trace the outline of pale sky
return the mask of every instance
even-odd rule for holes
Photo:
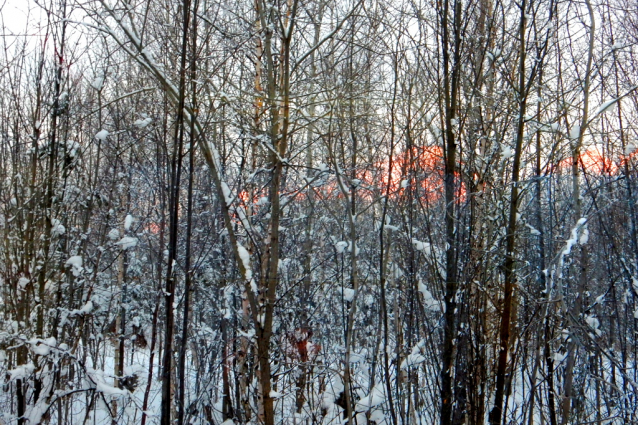
[[[2,24],[4,27],[2,33],[4,37],[15,35],[21,36],[37,34],[37,25],[41,16],[41,10],[34,0],[5,0],[0,2],[2,5],[0,12],[2,16]],[[27,27],[27,21],[29,24]]]

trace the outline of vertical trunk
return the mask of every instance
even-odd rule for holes
[[[461,0],[454,0],[453,21],[451,27],[454,33],[453,49],[450,53],[449,36],[449,0],[445,0],[441,19],[444,91],[445,111],[445,144],[444,148],[445,156],[445,209],[446,257],[444,332],[442,352],[441,391],[441,425],[451,425],[454,402],[452,369],[455,360],[456,318],[456,295],[458,287],[457,276],[457,253],[455,223],[456,205],[455,201],[456,191],[455,179],[456,173],[456,155],[457,147],[453,124],[456,120],[458,107],[458,90],[460,71],[461,19]]]
[[[192,93],[191,106],[194,115],[190,121],[189,137],[189,176],[187,194],[187,214],[185,252],[185,280],[183,304],[184,302],[183,313],[181,343],[178,362],[179,393],[178,400],[178,425],[184,424],[185,416],[185,395],[188,384],[185,367],[186,355],[188,340],[188,333],[191,287],[192,278],[191,261],[191,243],[193,208],[193,188],[195,164],[194,152],[195,140],[195,123],[198,109],[197,100],[196,68],[197,40],[197,20],[198,0],[195,0],[193,8],[193,21],[190,64]]]
[[[514,252],[516,243],[517,222],[519,195],[519,189],[518,185],[521,162],[522,149],[527,101],[525,66],[526,54],[526,0],[523,0],[520,6],[519,49],[519,85],[518,89],[519,111],[514,159],[511,180],[511,192],[506,242],[506,254],[504,266],[504,296],[501,315],[501,322],[499,332],[500,345],[498,359],[496,379],[495,402],[489,416],[490,425],[500,425],[503,415],[503,403],[505,392],[505,385],[511,371],[509,371],[510,333],[513,320],[514,292],[514,286],[516,281]]]
[[[171,167],[171,180],[169,198],[169,211],[170,215],[169,232],[169,250],[165,290],[164,295],[165,299],[166,329],[165,333],[162,378],[162,390],[161,425],[170,425],[173,402],[172,397],[173,384],[172,379],[173,369],[172,365],[173,351],[175,284],[174,268],[177,257],[177,247],[179,216],[180,183],[182,167],[182,155],[184,135],[185,82],[186,76],[186,63],[190,10],[190,0],[184,0],[183,7],[183,26],[181,54],[179,89],[173,155]]]
[[[582,213],[582,204],[580,190],[579,168],[580,154],[583,142],[584,134],[587,128],[589,117],[589,96],[592,67],[595,36],[595,18],[593,8],[590,0],[585,0],[589,15],[590,22],[589,35],[589,45],[586,72],[583,90],[583,112],[579,127],[579,131],[572,150],[572,194],[575,220],[580,221]],[[573,388],[573,373],[576,361],[577,344],[574,333],[576,324],[571,324],[571,333],[565,370],[565,378],[563,390],[564,396],[562,402],[562,425],[567,424],[571,418],[574,393]],[[581,313],[583,296],[587,286],[588,247],[583,244],[580,251],[579,266],[579,279],[573,313],[573,317],[578,319]]]
[[[260,414],[265,425],[274,425],[274,401],[271,395],[272,387],[270,359],[270,342],[273,330],[273,319],[278,282],[279,244],[279,232],[281,216],[280,190],[282,182],[284,166],[283,160],[287,153],[290,101],[290,48],[296,11],[297,1],[287,1],[287,13],[283,20],[283,33],[280,40],[281,44],[279,67],[275,63],[275,54],[273,50],[273,25],[268,25],[272,16],[267,16],[267,10],[260,4],[256,13],[260,20],[264,35],[264,56],[266,60],[267,97],[270,119],[268,134],[272,148],[268,159],[271,167],[271,178],[269,186],[270,221],[268,227],[268,234],[264,250],[260,285],[260,289],[264,295],[262,304],[259,312],[253,312],[257,343],[258,380],[260,389]]]
[[[379,262],[379,266],[381,301],[381,311],[383,322],[383,336],[385,349],[383,353],[383,360],[385,385],[392,423],[397,425],[397,416],[395,409],[392,395],[390,365],[388,350],[390,341],[389,334],[386,287],[387,266],[390,257],[391,245],[391,238],[385,239],[385,225],[388,212],[388,204],[392,183],[392,176],[394,164],[395,126],[395,112],[398,84],[398,59],[395,57],[394,66],[394,75],[393,94],[390,115],[390,153],[388,164],[387,184],[385,190],[384,202],[379,233],[380,255]]]
[[[158,294],[153,315],[151,335],[150,353],[147,380],[146,386],[143,399],[141,425],[146,425],[148,404],[149,403],[150,393],[153,381],[153,370],[156,347],[161,347],[161,339],[157,345],[158,329],[158,321],[161,299],[159,292],[162,290],[161,285],[163,274],[163,251],[165,240],[166,216],[166,193],[160,190],[160,211],[161,217],[159,227],[159,240],[157,252],[157,272],[156,276],[157,282],[161,282],[157,288]],[[158,164],[163,164],[162,154],[158,147],[156,156]],[[165,180],[162,178],[162,185],[165,185]]]
[[[119,254],[118,263],[118,269],[117,288],[120,295],[120,301],[118,305],[119,312],[116,316],[114,333],[115,338],[113,339],[115,347],[114,356],[114,388],[121,388],[121,379],[123,374],[124,352],[124,328],[125,324],[124,317],[125,312],[124,301],[125,303],[124,294],[125,286],[124,282],[125,266],[125,261],[126,251],[122,250]],[[112,419],[112,424],[117,425],[117,399],[113,399],[111,403]]]
[[[536,229],[538,232],[538,276],[537,281],[539,285],[537,291],[543,291],[548,298],[550,292],[546,285],[545,269],[546,260],[545,255],[544,230],[542,208],[542,185],[541,181],[542,171],[542,157],[541,132],[537,129],[536,136],[535,181],[535,201]],[[530,385],[531,391],[529,405],[529,425],[533,425],[534,417],[534,411],[537,388],[536,376],[542,357],[542,340],[543,338],[542,329],[539,329],[537,336],[534,367],[531,376],[531,381]],[[539,72],[537,95],[540,99],[542,93],[541,89],[543,80],[543,68]],[[537,122],[541,122],[541,106],[538,102],[536,113],[536,118]],[[548,321],[549,304],[543,307],[544,313],[544,321]]]

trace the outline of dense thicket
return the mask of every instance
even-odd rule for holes
[[[3,377],[0,423],[15,424],[433,424],[573,424],[638,422],[638,240],[636,196],[638,9],[625,0],[502,0],[379,1],[51,0],[33,5],[43,18],[22,34],[5,34],[0,76],[0,368]]]

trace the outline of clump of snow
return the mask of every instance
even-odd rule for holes
[[[96,385],[96,391],[102,393],[106,396],[111,396],[115,397],[120,396],[126,396],[128,393],[128,391],[124,389],[119,389],[102,382],[98,382]]]
[[[618,99],[612,99],[607,101],[600,105],[595,115],[601,114],[612,108],[618,101]]]
[[[385,416],[382,409],[376,409],[371,412],[369,417],[370,421],[374,421],[374,423],[379,424],[386,423],[385,418]]]
[[[343,296],[346,301],[351,302],[354,298],[355,294],[355,290],[350,288],[343,288]]]
[[[592,316],[587,316],[585,319],[586,323],[600,336],[601,332],[599,328],[600,324],[599,320],[596,317]]]
[[[514,152],[510,147],[506,145],[502,145],[501,148],[501,158],[502,160],[506,160],[514,156]]]
[[[35,369],[35,366],[32,362],[27,364],[18,366],[14,369],[7,371],[9,378],[9,382],[17,379],[22,379],[26,378],[32,374]]]
[[[92,82],[90,83],[91,87],[98,91],[102,90],[102,89],[104,85],[104,81],[105,79],[103,74],[102,73],[98,73]]]
[[[417,353],[412,353],[405,358],[402,362],[400,366],[400,369],[406,369],[411,366],[415,366],[422,363],[426,361],[426,358],[422,355],[420,353],[416,352]]]
[[[106,130],[100,130],[95,136],[98,140],[105,141],[109,135],[109,132]]]
[[[122,239],[115,243],[115,245],[118,245],[124,250],[135,247],[138,243],[138,239],[133,237],[129,237],[127,236],[122,238]]]
[[[88,300],[84,306],[78,311],[83,314],[88,314],[92,312],[94,308],[93,302],[90,300]]]
[[[70,266],[76,267],[78,268],[82,268],[83,261],[81,256],[71,256],[65,263],[65,265]]]
[[[28,278],[24,277],[20,277],[18,280],[18,285],[20,289],[24,290],[30,281]]]
[[[486,57],[491,61],[495,61],[500,55],[501,54],[501,50],[499,49],[495,49],[494,51],[486,53]]]
[[[54,236],[60,236],[64,234],[65,234],[66,230],[59,220],[56,219],[52,219],[51,222],[52,226],[51,231],[51,235]]]
[[[440,311],[442,308],[442,303],[436,300],[428,289],[423,282],[419,278],[418,287],[418,291],[423,295],[425,307],[429,310],[434,311]]]
[[[127,214],[125,218],[124,225],[125,230],[130,230],[130,228],[134,220],[133,216],[129,214]]]
[[[250,255],[246,248],[237,241],[237,246],[238,254],[241,260],[245,270],[245,279],[249,281],[252,279],[252,271],[250,263]]]
[[[381,404],[385,401],[385,396],[382,385],[375,385],[372,389],[368,395],[360,399],[357,403],[355,407],[355,412],[364,412],[369,410],[372,408]]]
[[[152,121],[153,120],[149,117],[146,118],[137,120],[132,124],[139,129],[141,129],[147,127]]]
[[[572,229],[571,234],[571,238],[566,241],[566,244],[563,250],[563,255],[565,256],[570,254],[572,248],[576,243],[579,238],[578,233],[580,228],[586,223],[587,219],[586,218],[582,218],[577,221],[576,226]]]
[[[77,152],[80,148],[80,146],[78,142],[70,140],[69,139],[66,143],[67,155],[71,158],[75,158],[77,154]]]
[[[575,140],[579,138],[580,132],[580,125],[576,124],[571,128],[569,135],[569,138],[573,140]]]
[[[46,356],[50,354],[52,348],[56,346],[57,342],[54,337],[50,337],[42,341],[42,340],[37,339],[29,341],[31,345],[31,349],[34,354],[41,356]]]
[[[344,252],[345,248],[348,246],[348,242],[342,241],[340,241],[335,244],[335,248],[337,252],[338,253],[340,254]]]
[[[118,229],[114,229],[110,230],[107,236],[112,240],[115,240],[120,238],[120,233]]]
[[[230,207],[232,203],[232,197],[231,195],[232,193],[229,187],[226,182],[222,181],[221,183],[222,193],[223,191],[224,200],[227,206]]]
[[[534,236],[540,236],[541,234],[541,232],[532,226],[528,224],[525,225],[529,228],[530,232],[530,234]]]
[[[73,275],[78,277],[83,270],[82,263],[83,265],[83,260],[81,256],[75,255],[77,256],[71,256],[65,263],[66,266],[71,266]]]
[[[426,255],[430,255],[431,251],[431,248],[429,243],[420,241],[416,239],[412,238],[412,243],[417,251],[424,251]]]
[[[583,228],[582,232],[579,239],[579,245],[583,245],[587,243],[589,238],[589,231],[586,225]]]
[[[272,398],[280,398],[284,395],[276,391],[272,390],[271,390],[269,394],[269,397]]]

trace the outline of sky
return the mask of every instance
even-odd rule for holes
[[[41,16],[41,10],[34,0],[5,0],[1,2],[2,30],[3,37],[8,37],[23,36],[27,35],[31,36],[36,34],[36,25],[39,21]],[[29,23],[28,28],[26,23]]]

